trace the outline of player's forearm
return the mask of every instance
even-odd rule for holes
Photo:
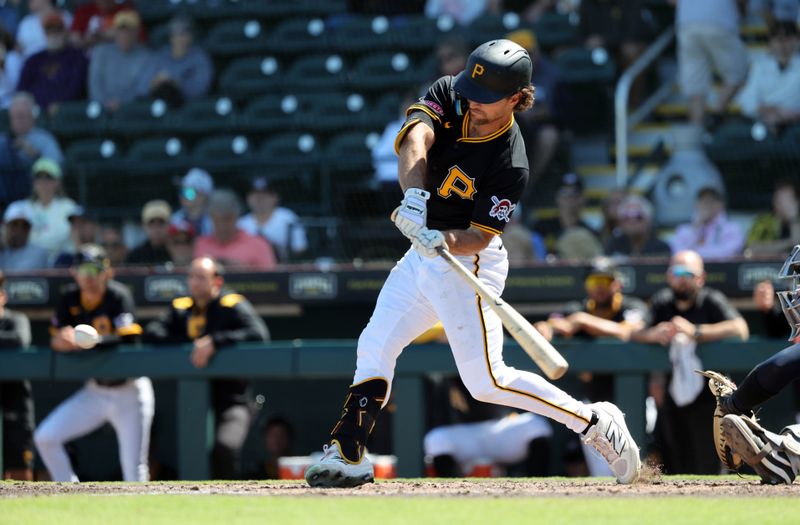
[[[427,171],[427,158],[428,150],[434,141],[434,133],[428,126],[422,123],[418,123],[409,130],[399,149],[398,178],[403,193],[409,188],[424,188],[425,175]]]
[[[626,323],[620,323],[604,319],[593,315],[588,314],[581,319],[580,325],[583,330],[593,337],[614,337],[624,341],[630,340],[632,334],[638,326],[633,326]]]
[[[455,255],[474,255],[487,247],[493,236],[493,235],[474,228],[470,228],[466,230],[447,230],[443,232],[449,251]]]
[[[698,342],[707,342],[725,339],[734,338],[745,340],[749,339],[749,329],[746,322],[743,318],[737,318],[716,323],[697,325],[699,330],[699,335]]]

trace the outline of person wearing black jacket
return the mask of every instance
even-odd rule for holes
[[[30,383],[26,381],[5,381],[0,384],[0,409],[3,417],[2,454],[5,479],[33,481],[33,444],[34,410]],[[0,270],[0,350],[18,350],[30,345],[31,332],[29,319],[22,313],[9,310],[5,307],[8,298],[5,289],[5,275]]]
[[[223,291],[224,279],[221,265],[207,256],[192,260],[188,274],[189,297],[181,297],[174,299],[169,310],[163,317],[148,324],[145,331],[145,341],[169,343],[194,342],[190,359],[193,365],[199,368],[206,367],[215,354],[227,345],[249,341],[269,341],[269,331],[250,303],[241,295]],[[228,378],[211,381],[212,404],[216,419],[215,442],[212,454],[212,474],[215,479],[235,479],[240,473],[240,452],[248,432],[252,416],[250,406],[252,395],[248,380]]]

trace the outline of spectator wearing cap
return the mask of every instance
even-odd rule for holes
[[[521,29],[505,35],[507,39],[513,41],[527,50],[531,58],[533,66],[533,75],[531,81],[535,88],[535,103],[531,110],[515,114],[515,119],[520,126],[526,141],[531,175],[536,178],[542,177],[550,165],[559,145],[560,133],[557,125],[561,117],[561,110],[559,93],[563,91],[563,86],[559,86],[560,73],[557,67],[541,53],[535,33],[529,29]]]
[[[168,228],[168,234],[167,249],[170,256],[170,260],[175,266],[182,267],[188,266],[194,258],[194,246],[196,235],[194,228],[188,221],[180,221],[171,223]]]
[[[99,43],[111,41],[114,35],[114,23],[115,15],[122,11],[135,11],[134,2],[129,0],[94,0],[82,4],[76,9],[74,19],[70,28],[71,38],[76,46],[83,48],[89,48]],[[146,40],[143,28],[140,32],[140,41]]]
[[[29,93],[19,92],[13,96],[9,109],[10,130],[0,134],[0,205],[6,204],[12,201],[29,197],[31,193],[31,170],[35,161],[41,157],[49,158],[60,164],[63,160],[63,154],[55,137],[49,132],[36,126],[35,101]]]
[[[654,214],[653,205],[646,199],[638,195],[627,195],[619,205],[618,216],[620,223],[620,235],[612,237],[605,249],[606,255],[621,256],[666,256],[670,254],[671,250],[669,245],[655,236],[652,223]]]
[[[766,124],[773,133],[777,133],[783,126],[800,121],[800,57],[797,52],[800,44],[796,22],[773,22],[770,27],[769,54],[763,55],[756,59],[751,66],[747,81],[738,98],[743,114]]]
[[[12,34],[8,31],[0,27],[0,60],[0,92],[0,108],[7,108],[11,101],[12,96],[17,90],[17,86],[24,61],[21,55],[16,48],[16,43]]]
[[[75,260],[75,256],[81,246],[85,244],[93,244],[97,243],[99,230],[97,222],[93,214],[81,206],[75,205],[68,215],[68,219],[70,228],[70,249],[63,252],[57,257],[53,265],[55,268],[68,268],[72,266]]]
[[[114,42],[97,45],[92,51],[89,69],[89,99],[102,103],[107,110],[114,111],[124,104],[148,93],[148,72],[151,68],[153,59],[151,52],[145,47],[139,44],[137,36],[141,23],[138,13],[132,10],[123,10],[114,15]]]
[[[24,58],[27,58],[47,48],[49,43],[46,34],[47,29],[46,22],[50,16],[55,15],[62,19],[62,26],[69,25],[72,21],[72,17],[70,13],[65,11],[59,11],[55,5],[55,0],[28,0],[28,7],[29,13],[21,20],[17,30],[16,39]]]
[[[537,221],[532,229],[543,237],[548,253],[559,254],[558,249],[559,240],[567,233],[571,236],[580,235],[583,240],[594,238],[594,244],[600,244],[595,231],[583,220],[582,215],[585,201],[583,190],[583,183],[580,177],[574,173],[567,173],[562,177],[560,186],[556,192],[555,199],[558,209],[558,216],[556,217]],[[598,247],[594,252],[600,252],[602,247]],[[589,237],[582,234],[589,233]]]
[[[670,244],[673,253],[686,250],[693,250],[700,254],[704,259],[722,259],[734,257],[742,254],[745,242],[744,234],[739,226],[727,218],[724,197],[718,188],[711,187],[704,187],[698,193],[692,222],[678,226]]]
[[[38,246],[29,243],[29,239],[32,225],[32,214],[29,201],[23,200],[10,204],[4,214],[3,236],[4,247],[0,253],[0,267],[5,271],[24,271],[48,268],[49,255],[46,250]]]
[[[198,168],[191,168],[182,179],[179,192],[180,209],[173,213],[171,223],[178,223],[185,221],[192,225],[197,235],[208,235],[214,230],[208,211],[208,199],[214,188],[214,183],[210,174],[205,170]]]
[[[45,248],[53,259],[70,246],[68,217],[76,205],[74,201],[65,195],[62,186],[63,172],[58,163],[51,159],[41,157],[33,166],[31,172],[33,179],[33,192],[30,200],[31,204],[32,220],[31,243]]]
[[[153,200],[146,203],[142,210],[141,218],[143,227],[147,237],[145,241],[130,252],[126,261],[128,265],[159,265],[169,262],[171,258],[167,248],[169,222],[172,211],[168,203],[163,200]]]
[[[231,190],[215,190],[209,200],[209,211],[214,227],[214,234],[198,237],[195,246],[195,257],[211,257],[230,267],[247,268],[253,270],[273,270],[277,264],[272,246],[264,238],[248,234],[237,226],[237,220],[241,214],[241,207],[238,197]]]
[[[67,27],[61,13],[54,11],[45,17],[42,21],[46,37],[46,48],[28,57],[21,72],[18,89],[32,94],[40,108],[45,109],[49,115],[54,115],[60,102],[79,100],[86,98],[86,86],[88,74],[88,61],[83,51],[76,48],[68,43]]]
[[[178,15],[170,20],[170,43],[155,53],[151,72],[150,89],[151,96],[179,102],[198,98],[207,95],[213,75],[213,64],[207,53],[194,42],[196,30],[192,19],[184,15]]]
[[[120,227],[116,224],[105,224],[100,227],[99,236],[100,246],[104,249],[111,264],[115,267],[123,266],[127,259],[128,251],[128,247],[124,241],[123,235]]]
[[[301,255],[307,250],[308,244],[305,230],[298,216],[290,209],[280,206],[280,196],[264,177],[258,177],[253,180],[247,196],[247,202],[250,212],[238,220],[238,227],[249,234],[263,237],[273,246],[280,261],[288,261]]]

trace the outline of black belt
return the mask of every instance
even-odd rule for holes
[[[95,379],[95,381],[99,386],[110,387],[114,387],[121,386],[127,383],[129,379]]]

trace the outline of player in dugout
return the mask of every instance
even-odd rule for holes
[[[89,379],[82,388],[59,405],[40,423],[34,435],[36,447],[53,481],[79,481],[64,447],[65,443],[91,432],[109,422],[116,432],[123,480],[128,481],[149,481],[148,457],[150,432],[155,404],[151,380],[146,377],[125,378],[113,377]],[[91,325],[98,335],[95,346],[100,351],[115,347],[120,343],[133,343],[143,331],[134,318],[134,302],[128,288],[113,279],[113,271],[104,248],[93,244],[85,244],[80,247],[71,270],[75,283],[63,293],[52,321],[51,334],[51,346],[54,351],[66,353],[89,350],[78,345],[75,327],[79,325]]]
[[[407,345],[438,321],[442,321],[462,380],[473,398],[547,416],[569,427],[604,457],[620,483],[631,483],[638,478],[641,465],[638,448],[627,429],[622,412],[610,402],[584,404],[538,375],[507,366],[503,360],[503,328],[499,316],[476,294],[472,287],[439,256],[439,250],[448,250],[499,296],[508,272],[508,259],[500,235],[511,217],[529,177],[528,158],[514,112],[530,109],[534,101],[531,58],[525,49],[509,40],[493,40],[481,45],[469,55],[466,69],[455,76],[445,76],[434,82],[424,96],[410,106],[395,143],[399,157],[398,178],[405,197],[392,215],[396,226],[413,245],[393,268],[378,297],[374,313],[358,341],[356,371],[340,417],[331,432],[323,457],[305,471],[306,482],[315,487],[349,487],[374,481],[374,468],[365,457],[365,446],[382,408],[388,401],[397,358]]]
[[[266,325],[246,298],[241,295],[224,290],[224,275],[222,266],[212,258],[202,257],[193,260],[188,271],[189,296],[175,298],[165,316],[146,325],[144,342],[165,343],[192,343],[193,349],[190,358],[193,365],[198,368],[206,367],[216,353],[223,350],[226,346],[240,342],[257,341],[265,342],[269,340],[269,332]],[[212,476],[216,479],[235,479],[241,475],[241,450],[249,430],[251,419],[252,392],[248,380],[236,378],[214,379],[211,383],[211,399],[216,422],[214,447],[212,453]]]

